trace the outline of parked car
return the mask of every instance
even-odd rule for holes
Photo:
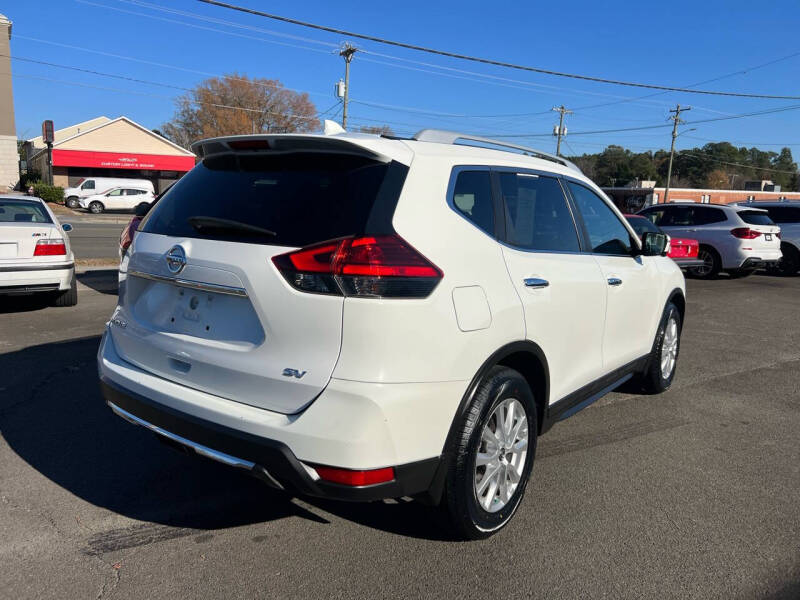
[[[50,293],[54,306],[73,306],[77,304],[77,287],[74,271],[74,259],[67,234],[73,228],[68,224],[61,225],[46,203],[39,199],[26,196],[2,195],[0,199],[0,295],[39,293]]]
[[[688,269],[689,273],[698,278],[714,278],[722,269],[735,277],[748,276],[758,269],[777,265],[781,257],[780,242],[780,228],[773,223],[766,211],[734,205],[681,203],[683,204],[658,204],[642,210],[638,214],[646,217],[671,236],[695,238],[700,242],[698,258],[704,262],[704,266]]]
[[[104,397],[114,413],[209,458],[246,470],[274,487],[322,497],[364,501],[411,496],[445,506],[458,533],[467,538],[485,538],[505,526],[514,515],[530,477],[538,435],[627,380],[654,394],[669,388],[675,376],[685,304],[683,273],[666,255],[667,235],[648,231],[639,239],[605,194],[569,161],[529,149],[526,156],[503,143],[428,129],[407,140],[340,132],[326,135],[291,134],[226,137],[198,142],[192,148],[202,161],[171,188],[141,224],[129,253],[126,285],[103,336],[97,360]]]
[[[739,203],[739,206],[762,209],[767,211],[772,221],[781,227],[780,237],[782,257],[776,269],[786,275],[792,275],[800,271],[800,201],[781,201],[773,202],[755,201],[757,202]]]
[[[98,214],[108,210],[132,210],[138,205],[144,202],[151,202],[154,198],[152,191],[144,188],[129,187],[116,187],[102,194],[91,195],[80,199],[79,203],[80,207],[86,209],[94,214]]]
[[[65,204],[70,208],[78,208],[80,205],[80,200],[86,197],[104,193],[114,188],[129,186],[139,189],[143,189],[148,190],[152,195],[154,191],[153,183],[149,180],[145,179],[123,178],[91,177],[81,179],[74,187],[67,187],[64,192]]]
[[[150,202],[142,202],[136,206],[134,210],[135,214],[120,234],[119,249],[119,254],[121,262],[133,241],[134,236],[141,222],[151,209],[169,190],[173,184],[171,184],[163,190]]]
[[[697,240],[685,238],[670,238],[669,250],[667,256],[672,258],[681,269],[685,270],[692,267],[703,266],[704,263],[698,259],[699,243]],[[640,239],[646,231],[662,233],[662,230],[651,221],[643,216],[632,214],[624,214],[625,217]]]

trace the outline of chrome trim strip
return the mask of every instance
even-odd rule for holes
[[[130,413],[108,401],[109,406],[114,413],[132,424],[142,426],[152,431],[157,434],[183,445],[206,457],[229,466],[248,470],[252,470],[256,465],[252,462],[229,455],[212,449],[167,431],[140,418]]]
[[[132,270],[128,270],[128,276],[165,283],[170,283],[182,287],[204,291],[237,296],[242,297],[247,297],[247,293],[245,289],[236,287],[207,283],[193,281],[169,276],[158,275]]]

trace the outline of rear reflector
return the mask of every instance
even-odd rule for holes
[[[733,228],[730,233],[735,237],[742,239],[754,239],[760,236],[761,232],[751,229],[747,227]]]
[[[292,286],[301,291],[357,297],[388,298],[421,298],[429,295],[444,275],[441,271],[398,235],[351,237],[325,242],[285,254],[273,257],[273,263]]]
[[[334,483],[351,486],[364,486],[393,481],[395,477],[393,467],[370,470],[353,470],[322,466],[315,466],[313,467],[322,480]]]
[[[59,238],[52,239],[42,239],[37,242],[34,252],[34,256],[43,256],[66,255],[66,247],[63,239]]]

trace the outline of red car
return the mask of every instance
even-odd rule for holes
[[[692,239],[670,237],[670,249],[667,255],[671,258],[683,269],[691,267],[702,266],[703,262],[698,259],[699,241]],[[636,233],[640,238],[645,231],[657,232],[662,233],[662,230],[646,217],[639,215],[627,214],[624,215]]]

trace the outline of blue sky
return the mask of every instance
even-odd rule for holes
[[[234,3],[290,17],[431,47],[567,72],[673,86],[686,86],[732,73],[738,73],[703,85],[703,89],[800,96],[800,54],[757,69],[753,67],[800,52],[800,12],[795,1],[620,2],[407,1],[400,3],[353,0],[349,2],[229,0]],[[319,111],[336,112],[333,84],[344,74],[343,60],[334,53],[346,37],[239,13],[189,0],[30,0],[0,4],[0,11],[13,20],[12,55],[163,84],[147,85],[18,60],[12,61],[18,137],[37,136],[43,119],[52,118],[57,128],[102,115],[125,115],[149,127],[157,127],[173,115],[173,98],[182,92],[166,86],[190,87],[207,76],[234,72],[282,80],[287,87],[308,92]],[[365,52],[356,55],[352,67],[350,116],[354,125],[387,124],[402,135],[429,126],[489,135],[540,134],[517,140],[552,152],[556,144],[550,133],[558,118],[549,108],[562,103],[576,112],[568,117],[565,154],[593,153],[614,142],[637,151],[669,147],[669,128],[589,135],[580,132],[663,124],[676,101],[694,108],[684,116],[689,121],[798,105],[800,100],[739,99],[670,92],[654,95],[652,91],[555,77],[488,66],[352,39]],[[773,151],[786,144],[800,155],[800,112],[796,111],[691,125],[697,129],[678,138],[679,149],[723,140]]]

